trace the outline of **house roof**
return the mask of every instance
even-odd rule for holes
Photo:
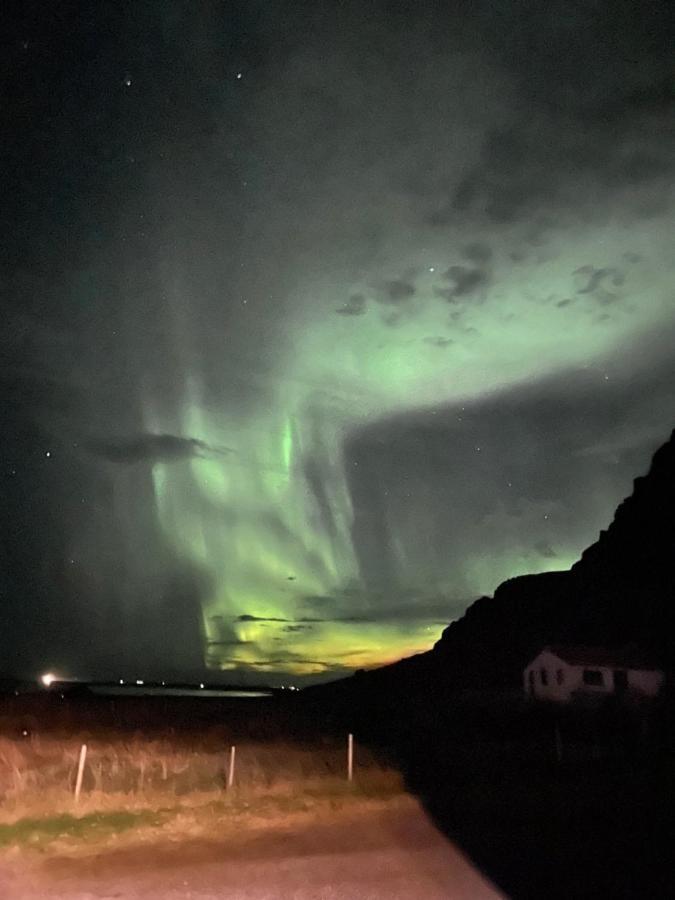
[[[547,650],[571,665],[588,666],[602,666],[616,668],[624,668],[655,671],[660,669],[653,659],[649,659],[645,653],[638,648],[634,647],[613,648],[570,645],[550,645],[542,649]]]

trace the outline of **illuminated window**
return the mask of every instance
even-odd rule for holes
[[[600,670],[584,669],[583,674],[583,683],[589,686],[604,686],[603,674]]]
[[[562,669],[558,669],[556,673],[557,684],[561,686],[564,682],[564,672]]]
[[[546,669],[542,668],[540,671],[541,682],[544,687],[548,684],[548,673]]]

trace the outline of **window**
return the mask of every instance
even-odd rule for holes
[[[564,682],[564,672],[562,669],[558,669],[556,673],[557,684],[561,686]]]
[[[590,686],[604,686],[603,674],[600,670],[584,669],[583,674],[583,684]]]
[[[629,684],[627,671],[623,670],[614,670],[613,674],[614,688],[617,693],[623,693],[627,691]]]
[[[541,682],[544,687],[548,684],[548,673],[546,669],[545,668],[541,668],[540,672]]]

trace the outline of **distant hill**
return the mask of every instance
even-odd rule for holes
[[[432,650],[382,668],[361,673],[315,690],[367,694],[403,698],[444,686],[448,688],[517,687],[521,682],[523,666],[545,643],[570,643],[596,645],[637,644],[671,669],[675,668],[675,430],[668,441],[655,453],[648,474],[635,480],[633,494],[620,504],[609,527],[570,570],[517,577],[500,584],[493,597],[483,597],[473,603],[462,617],[447,627]]]

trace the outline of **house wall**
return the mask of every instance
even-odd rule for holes
[[[527,695],[537,699],[559,702],[569,702],[575,693],[580,693],[590,696],[610,695],[615,693],[614,680],[614,668],[605,666],[578,666],[569,664],[546,649],[540,653],[524,670],[524,689]],[[657,696],[665,677],[661,671],[618,669],[627,672],[628,691],[650,697]],[[584,669],[601,672],[602,684],[589,684],[584,681]],[[544,669],[547,674],[547,684],[543,684],[541,674]],[[530,680],[530,672],[534,672],[534,684]]]
[[[629,688],[649,696],[656,696],[663,685],[664,681],[664,675],[662,672],[641,670],[629,670],[628,674]]]
[[[548,651],[542,651],[526,668],[524,674],[524,687],[527,694],[537,699],[561,702],[567,702],[571,697],[572,692],[580,687],[582,673]],[[547,685],[542,684],[541,673],[542,668],[547,672]],[[530,672],[534,672],[534,684],[530,686]],[[562,683],[558,678],[558,672],[562,672]]]

